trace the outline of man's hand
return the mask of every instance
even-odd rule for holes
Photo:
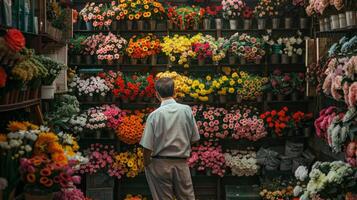
[[[144,160],[144,166],[147,167],[151,164],[151,157],[152,151],[148,149],[144,148],[143,154]]]

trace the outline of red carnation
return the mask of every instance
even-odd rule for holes
[[[8,46],[12,51],[17,52],[18,52],[25,47],[25,39],[22,33],[17,29],[9,29],[4,37],[5,41],[6,41]]]

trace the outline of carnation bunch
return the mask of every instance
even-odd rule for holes
[[[112,128],[110,129],[116,130],[122,121],[123,116],[127,115],[126,114],[126,112],[122,110],[115,105],[103,105],[102,107],[102,111],[106,118],[107,122],[107,127]]]
[[[89,148],[83,153],[89,158],[89,162],[80,166],[79,173],[84,174],[94,174],[99,172],[103,172],[107,174],[112,177],[115,177],[119,179],[125,174],[125,170],[123,166],[117,165],[115,163],[115,157],[116,153],[114,147],[114,146],[103,145],[101,144],[95,143],[97,144],[91,144],[90,148]]]
[[[276,16],[279,14],[279,6],[281,6],[282,2],[281,0],[259,0],[258,4],[255,6],[254,11],[254,15],[259,18],[271,17]]]
[[[87,55],[95,55],[99,46],[101,43],[101,41],[104,41],[106,37],[103,33],[99,33],[99,34],[92,35],[87,37],[82,43],[83,47],[84,48],[83,53]]]
[[[198,170],[198,171],[202,171],[211,172],[211,173],[222,177],[225,173],[225,160],[224,155],[223,155],[221,146],[216,146],[211,142],[204,142],[204,144],[192,147],[191,157],[187,161],[190,168],[194,168]]]
[[[289,128],[289,124],[291,119],[289,115],[287,113],[288,109],[287,107],[283,107],[280,111],[272,110],[273,111],[268,111],[260,115],[260,118],[263,119],[266,124],[266,126],[267,130],[272,132],[273,133],[278,136],[282,136],[285,130]]]
[[[127,47],[127,40],[119,36],[115,35],[111,33],[108,33],[98,44],[97,48],[96,49],[96,53],[98,60],[105,60],[109,63],[120,60],[124,56],[126,45]]]
[[[232,150],[224,154],[225,159],[227,167],[229,167],[231,171],[233,176],[252,176],[258,173],[259,168],[260,168],[258,164],[257,163],[256,156],[256,152],[252,151],[248,150]]]
[[[100,96],[105,97],[109,91],[110,89],[107,84],[105,80],[98,76],[92,76],[88,78],[84,79],[79,78],[81,77],[75,76],[72,81],[69,85],[69,90],[70,92],[74,92],[80,96]]]
[[[105,27],[109,27],[111,24],[116,13],[116,10],[114,10],[115,6],[115,2],[110,5],[113,6],[113,9],[107,5],[100,2],[97,6],[95,2],[90,3],[88,2],[85,6],[79,13],[80,17],[86,22],[90,22],[93,26],[95,28],[101,29]]]

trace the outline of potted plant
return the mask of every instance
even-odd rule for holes
[[[69,44],[69,52],[72,59],[71,58],[71,63],[78,64],[82,63],[81,62],[81,54],[82,54],[84,50],[83,43],[84,42],[86,37],[84,36],[79,36],[75,38],[71,38]]]
[[[151,34],[146,34],[148,35],[135,36],[137,35],[132,36],[129,41],[128,46],[126,49],[126,54],[131,58],[132,64],[136,64],[135,63],[137,59],[141,59],[142,60],[142,64],[146,64],[147,57],[151,57],[151,63],[152,65],[156,65],[157,59],[157,55],[160,51],[161,50],[160,41],[155,35]]]
[[[238,27],[238,19],[241,15],[243,11],[243,10],[246,6],[246,3],[242,0],[222,0],[222,4],[223,18],[228,19],[229,21],[231,31],[232,30],[236,30]]]
[[[252,23],[253,13],[253,9],[247,5],[246,5],[243,10],[242,16],[243,18],[243,28],[244,30],[248,30],[252,28]]]
[[[191,6],[177,6],[171,7],[168,9],[168,13],[167,13],[169,21],[175,25],[181,30],[186,30],[191,29],[198,30],[201,22],[204,16],[205,9],[193,5]]]
[[[127,42],[124,38],[117,35],[111,34],[113,33],[108,33],[108,35],[104,36],[102,41],[99,41],[97,48],[95,50],[95,54],[96,52],[98,62],[106,61],[106,63],[110,65],[116,62],[122,63],[123,62],[123,58],[126,46],[127,46]]]
[[[211,23],[213,19],[217,18],[220,13],[222,9],[222,7],[221,5],[219,6],[215,4],[211,4],[205,8],[205,14],[203,20],[203,29],[206,30],[210,30],[211,28]],[[218,29],[217,27],[216,29]]]
[[[352,1],[347,1],[346,10],[345,14],[346,16],[346,26],[349,27],[355,26],[357,23],[357,16],[356,11],[357,5],[351,0]]]
[[[37,59],[48,71],[48,74],[42,78],[41,97],[43,99],[54,99],[55,87],[53,84],[55,80],[58,76],[62,70],[66,69],[67,66],[63,64],[57,62],[48,57],[42,56],[38,56]]]
[[[258,4],[255,6],[254,11],[254,15],[256,16],[259,30],[262,30],[266,28],[266,21],[268,17],[271,17],[278,14],[278,12],[279,11],[275,10],[275,1],[271,0],[259,0]]]

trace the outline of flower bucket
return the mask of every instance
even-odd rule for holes
[[[227,103],[227,96],[225,95],[219,95],[219,102],[222,103]]]
[[[280,19],[278,18],[273,18],[272,21],[272,29],[278,29],[280,26]]]
[[[93,30],[93,24],[89,21],[90,22],[86,22],[86,30],[91,31]]]
[[[278,58],[280,58],[279,54],[272,54],[271,57],[271,63],[274,64],[279,64],[280,59]]]
[[[94,97],[90,95],[87,95],[86,97],[86,101],[89,102],[93,102],[94,101]]]
[[[101,137],[101,130],[95,130],[94,135],[96,139],[100,139]]]
[[[230,19],[229,22],[231,31],[232,30],[236,30],[237,29],[238,21],[235,19]]]
[[[135,58],[130,58],[130,62],[132,65],[136,65],[138,60]]]
[[[339,16],[337,15],[333,15],[329,17],[331,18],[330,19],[331,25],[330,25],[332,30],[339,29],[340,27],[339,20]]]
[[[198,62],[198,66],[202,66],[205,65],[205,60],[203,59],[199,59]]]
[[[245,58],[240,58],[240,64],[246,64],[247,63]]]
[[[262,30],[266,28],[266,19],[262,18],[258,18],[257,23],[258,21],[258,29],[261,30]]]
[[[132,30],[133,22],[134,21],[128,20],[127,23],[127,28],[130,32]]]
[[[243,28],[245,30],[251,29],[252,25],[252,20],[250,19],[244,19],[244,23]]]
[[[54,97],[55,90],[55,86],[53,85],[49,85],[47,86],[42,86],[41,89],[41,99],[53,99]]]
[[[319,19],[319,30],[320,32],[325,31],[324,28],[324,19],[320,18],[322,19]]]
[[[291,57],[291,63],[293,64],[297,64],[299,61],[299,55],[295,54],[294,53]]]
[[[289,58],[288,54],[282,54],[281,57],[281,64],[289,64]]]
[[[216,18],[215,21],[216,28],[217,30],[221,30],[222,28],[222,19],[218,18]]]
[[[148,57],[146,57],[141,59],[140,58],[141,64],[147,64],[148,60]]]
[[[150,29],[151,30],[156,30],[156,26],[157,24],[156,20],[151,19],[150,21],[149,19]]]
[[[193,24],[193,30],[199,30],[199,23],[197,22]]]
[[[291,100],[293,101],[297,101],[298,100],[298,96],[299,96],[297,92],[293,92],[291,95]]]
[[[339,25],[340,28],[345,28],[347,26],[347,22],[345,13],[341,13],[337,16],[339,16],[339,23],[340,27]]]
[[[263,102],[263,96],[260,95],[256,97],[257,102]]]
[[[116,21],[112,21],[111,26],[111,30],[113,31],[117,31],[118,29],[118,23],[117,25]]]
[[[174,27],[173,22],[169,20],[167,22],[167,29],[172,30]]]
[[[81,55],[74,55],[74,63],[76,64],[80,64],[81,62]]]
[[[144,21],[142,20],[138,20],[137,23],[137,29],[141,31],[144,30]]]
[[[155,54],[156,55],[152,55],[151,58],[151,65],[157,65],[157,55]]]
[[[304,18],[306,17],[302,18],[299,19],[300,29],[308,29],[308,18]]]
[[[305,137],[309,137],[311,133],[312,132],[311,127],[305,127],[303,130],[304,135]]]
[[[85,55],[85,63],[88,64],[93,64],[93,59],[91,55]]]
[[[241,95],[237,94],[236,97],[236,101],[237,103],[241,103],[242,101],[243,100]]]
[[[348,27],[357,25],[356,24],[356,18],[357,16],[355,11],[346,11],[346,26]]]
[[[284,95],[280,94],[277,95],[277,100],[280,101],[284,101],[285,97]]]
[[[268,102],[271,102],[273,98],[273,96],[271,92],[267,93],[266,97]]]
[[[53,193],[42,195],[38,195],[27,193],[25,193],[25,200],[52,200],[53,198]]]
[[[330,19],[327,17],[325,18],[324,19],[324,31],[330,31],[331,29],[330,23]]]
[[[204,20],[203,18],[203,29],[206,30],[210,30],[211,28],[211,20],[209,18],[205,18]]]
[[[12,6],[11,1],[2,1],[5,17],[5,21],[4,21],[5,23],[4,24],[10,27],[10,26],[14,25],[11,23],[13,23],[12,16]]]
[[[291,29],[292,27],[292,18],[285,18],[284,23],[285,30],[286,29]]]
[[[236,57],[234,56],[229,56],[229,64],[231,65],[236,64]]]

